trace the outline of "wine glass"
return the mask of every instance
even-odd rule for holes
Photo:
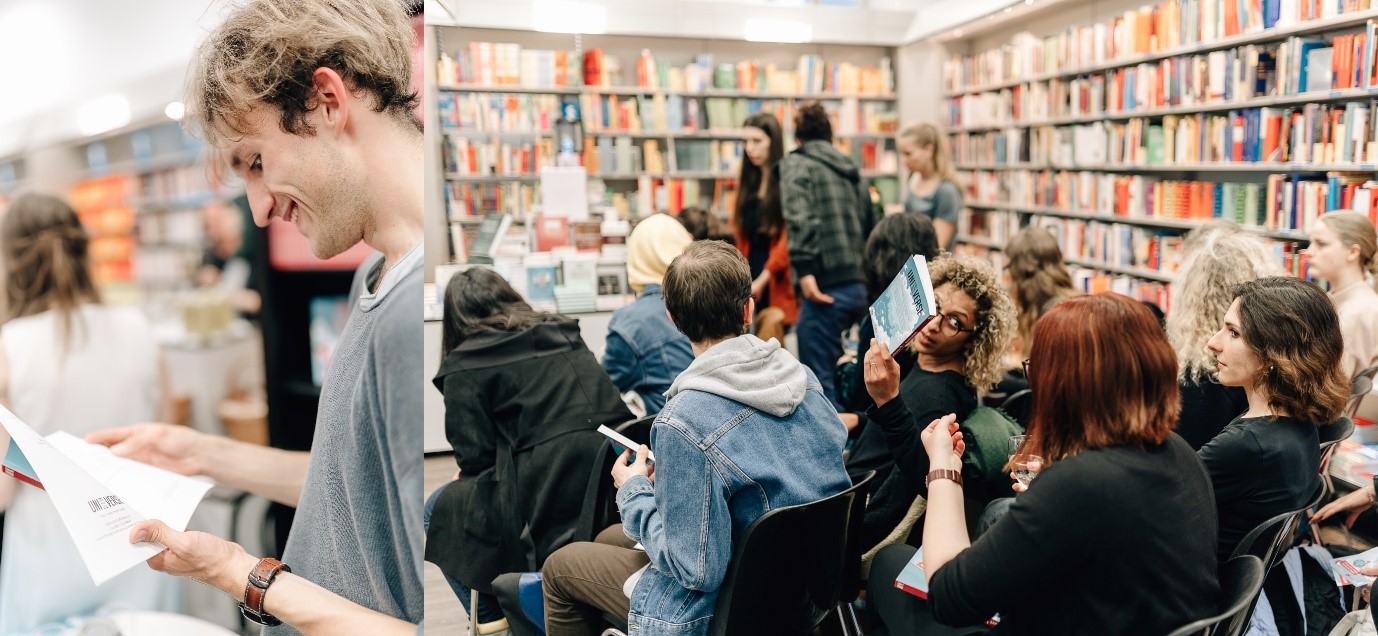
[[[1026,488],[1042,468],[1043,460],[1040,456],[1020,451],[1026,436],[1019,435],[1009,437],[1008,446],[1012,476]]]

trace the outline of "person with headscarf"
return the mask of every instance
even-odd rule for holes
[[[691,243],[693,238],[679,221],[667,214],[655,214],[639,222],[628,238],[628,283],[638,297],[633,303],[614,312],[609,326],[602,366],[621,392],[634,391],[640,396],[648,415],[658,413],[665,404],[664,394],[674,380],[694,360],[689,341],[669,320],[661,291],[661,283],[671,261]]]

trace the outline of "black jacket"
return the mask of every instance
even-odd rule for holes
[[[581,339],[577,320],[555,317],[521,331],[484,334],[470,338],[447,355],[433,383],[445,394],[446,432],[461,471],[460,480],[448,487],[436,502],[429,526],[425,558],[473,589],[490,592],[492,579],[501,574],[537,570],[549,554],[572,540],[596,454],[605,438],[595,430],[602,424],[613,426],[632,418],[617,390]],[[523,544],[523,527],[529,526],[529,544]]]

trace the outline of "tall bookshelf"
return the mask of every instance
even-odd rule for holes
[[[441,152],[438,170],[445,209],[430,212],[445,215],[447,225],[472,226],[489,210],[508,212],[521,224],[539,203],[539,168],[554,163],[558,149],[555,129],[562,101],[579,104],[583,130],[581,162],[589,172],[591,205],[612,206],[623,219],[700,204],[728,217],[742,154],[742,121],[750,112],[772,112],[782,121],[787,149],[794,148],[791,126],[794,112],[804,102],[818,100],[834,114],[835,144],[862,164],[863,174],[890,204],[898,197],[898,164],[894,135],[899,126],[893,71],[881,72],[894,56],[893,48],[864,46],[792,45],[615,36],[582,36],[438,27],[440,54],[436,69]],[[827,64],[809,82],[796,73],[802,60]],[[584,85],[585,63],[600,67],[602,78],[596,85]],[[750,88],[721,88],[728,63],[736,72],[732,83]],[[584,53],[599,50],[602,63],[586,61]],[[477,157],[476,165],[459,166],[459,157]],[[824,80],[824,69],[838,72]]]
[[[1128,1],[1066,3],[999,33],[982,33],[944,43],[941,113],[968,198],[958,226],[959,250],[1003,261],[1000,251],[1012,234],[1028,224],[1047,226],[1060,240],[1069,263],[1090,290],[1112,289],[1167,304],[1184,233],[1215,217],[1233,220],[1270,241],[1286,269],[1299,276],[1308,275],[1302,251],[1313,219],[1331,209],[1350,208],[1378,220],[1378,124],[1378,4],[1367,0],[1320,4],[1263,2],[1249,8],[1221,0],[1168,0],[1147,6]]]

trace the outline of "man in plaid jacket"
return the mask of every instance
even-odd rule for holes
[[[816,102],[803,106],[795,115],[795,137],[801,145],[780,163],[782,208],[788,225],[789,254],[804,299],[796,326],[800,361],[815,373],[832,405],[840,409],[836,394],[834,369],[842,353],[840,334],[857,322],[867,309],[867,295],[861,265],[863,247],[873,225],[869,204],[856,162],[833,147],[831,124],[824,108]]]

